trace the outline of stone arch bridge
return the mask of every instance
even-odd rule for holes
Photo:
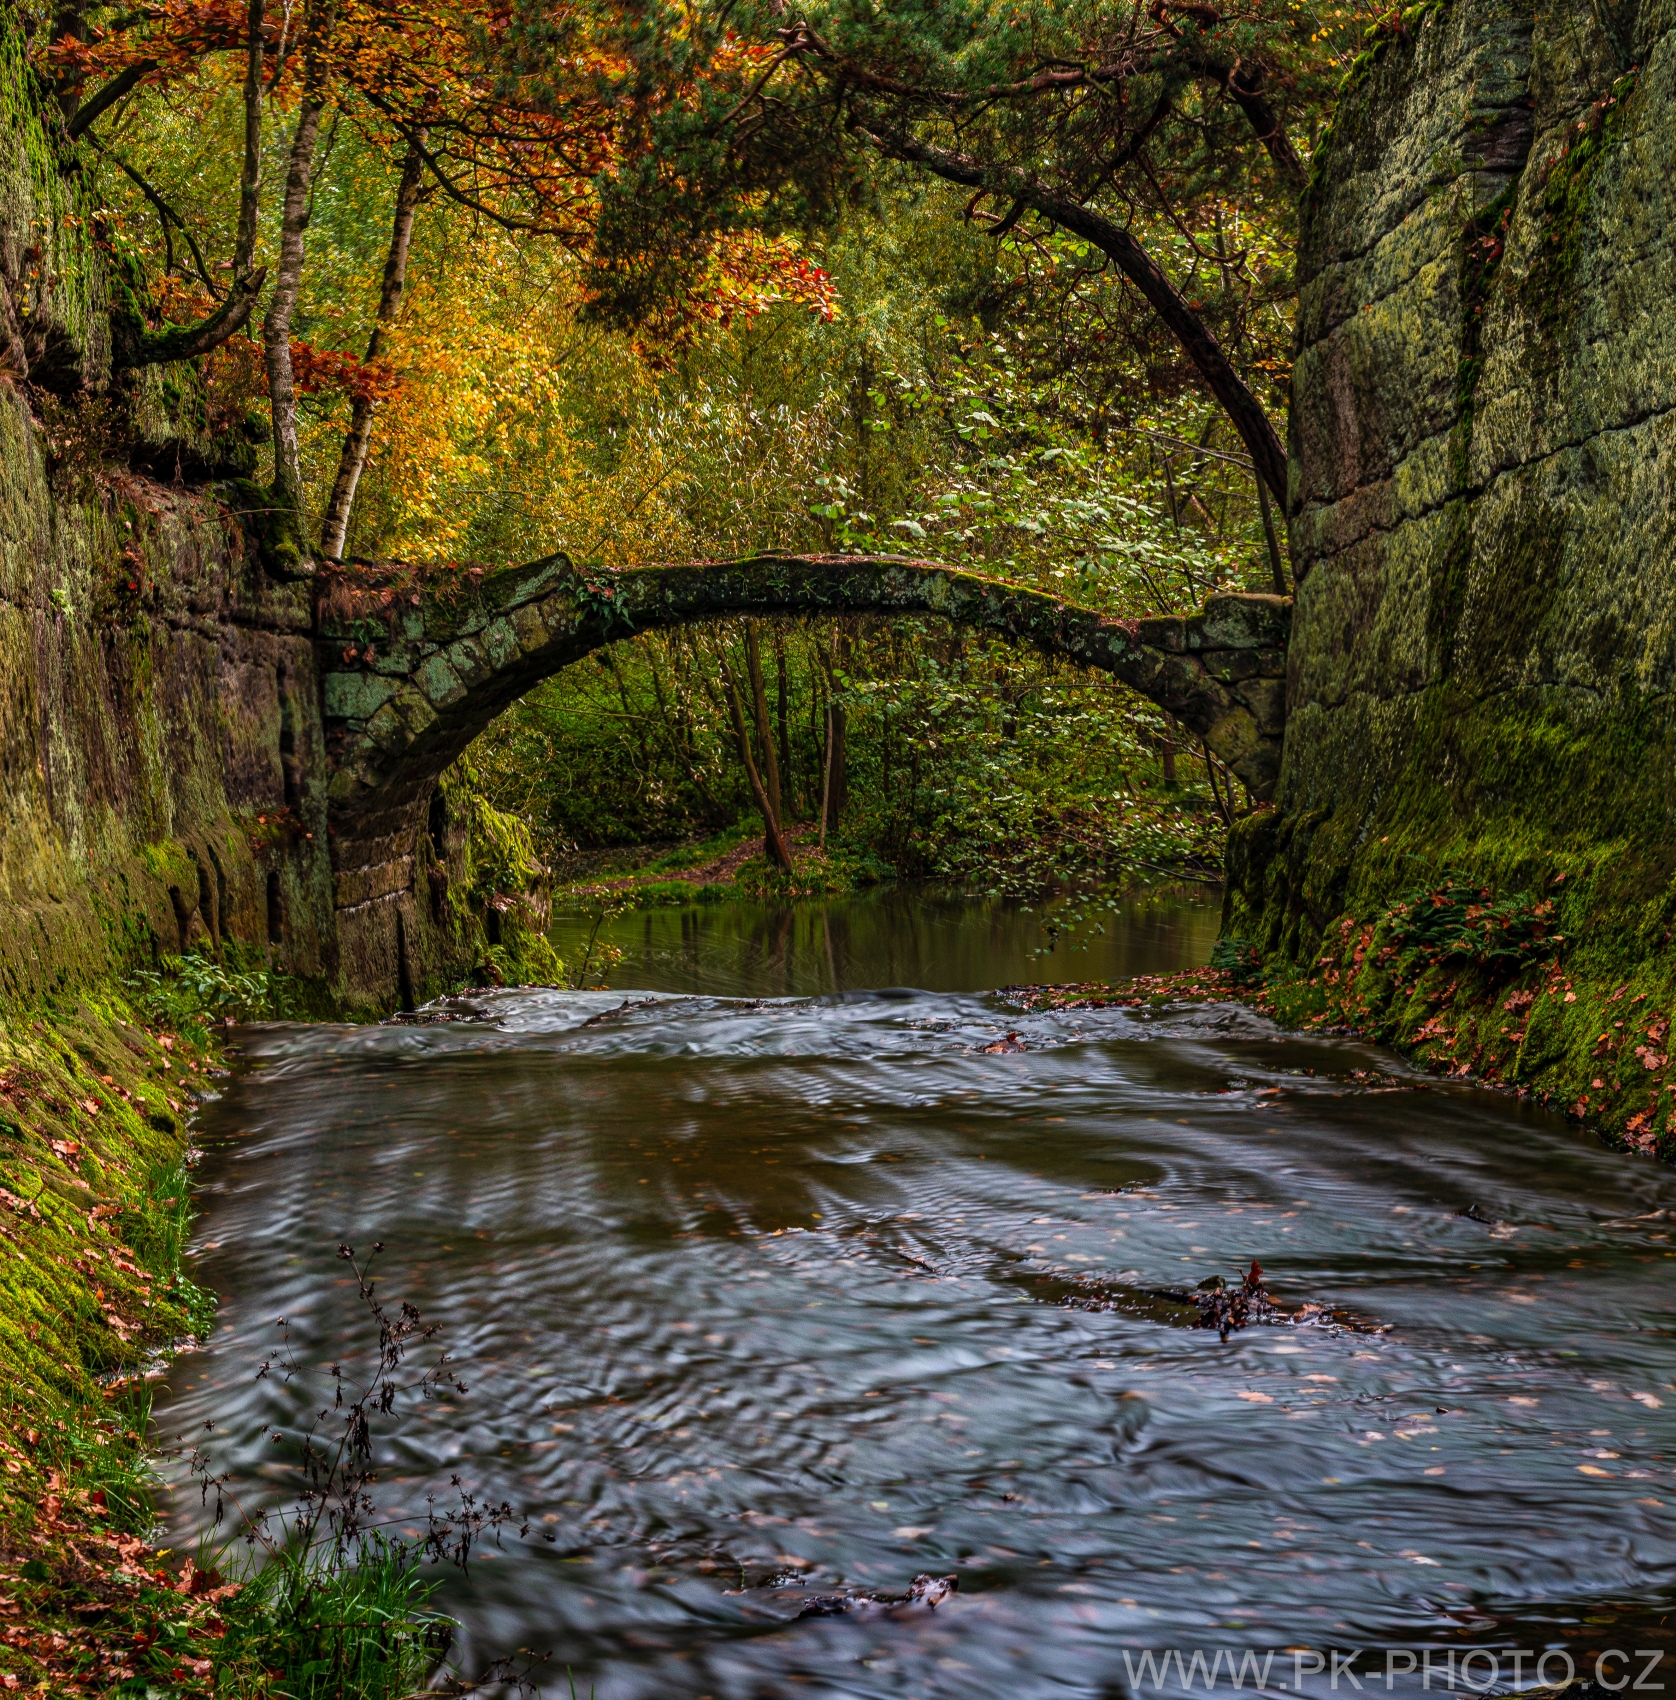
[[[1258,799],[1269,797],[1279,771],[1291,602],[1272,595],[1217,596],[1197,615],[1124,621],[1003,581],[900,557],[766,555],[738,561],[644,567],[589,575],[560,555],[498,572],[450,574],[446,582],[322,596],[318,627],[327,749],[330,757],[329,808],[340,946],[355,963],[351,978],[410,988],[419,983],[412,957],[426,919],[414,897],[431,795],[441,773],[505,708],[545,678],[603,646],[638,633],[738,615],[920,614],[999,634],[1120,679],[1176,717],[1225,761]]]

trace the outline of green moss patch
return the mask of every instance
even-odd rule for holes
[[[1671,1012],[1676,1010],[1676,982],[1665,924],[1655,950],[1645,950],[1641,927],[1629,925],[1615,869],[1586,863],[1575,877],[1551,865],[1539,887],[1474,884],[1448,868],[1384,902],[1356,906],[1330,923],[1306,966],[1274,958],[1257,1003],[1291,1026],[1348,1028],[1394,1046],[1438,1072],[1504,1086],[1589,1124],[1609,1145],[1676,1160],[1676,1082],[1668,1040]]]

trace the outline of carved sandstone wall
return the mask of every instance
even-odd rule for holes
[[[330,978],[335,972],[318,690],[306,592],[268,583],[213,497],[107,475],[80,497],[62,487],[73,471],[49,479],[47,437],[18,389],[0,384],[0,993],[28,1001],[99,978],[130,960],[230,940],[299,975]]]
[[[1289,719],[1277,811],[1236,840],[1229,927],[1306,960],[1330,924],[1450,864],[1503,890],[1558,891],[1565,873],[1564,927],[1604,977],[1664,952],[1672,920],[1675,838],[1676,518],[1669,477],[1676,462],[1676,38],[1672,6],[1561,0],[1532,9],[1499,0],[1441,0],[1384,25],[1355,69],[1316,166],[1306,211],[1291,434],[1291,538],[1299,585],[1290,660]]]

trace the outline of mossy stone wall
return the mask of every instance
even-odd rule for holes
[[[1232,847],[1227,927],[1279,957],[1313,966],[1336,951],[1344,923],[1448,871],[1497,891],[1557,896],[1579,1030],[1597,1021],[1592,999],[1632,979],[1663,1003],[1676,913],[1676,534],[1676,203],[1676,10],[1657,5],[1447,0],[1382,22],[1352,76],[1314,171],[1305,214],[1291,433],[1290,534],[1299,585],[1289,663],[1288,723],[1276,810],[1245,825]],[[1592,1032],[1571,1063],[1544,1061],[1553,1087],[1588,1099],[1600,1058]]]
[[[235,487],[182,483],[183,470],[203,471],[202,445],[180,432],[168,400],[193,388],[194,372],[112,374],[113,295],[126,273],[57,129],[59,117],[28,69],[16,10],[0,7],[0,1006],[15,1010],[89,987],[135,963],[193,946],[232,945],[325,984],[337,976],[324,790],[325,764],[308,588],[271,581],[246,538]],[[163,445],[169,478],[148,477],[144,448]]]
[[[1527,11],[1497,0],[1451,0],[1393,27],[1353,81],[1316,169],[1305,235],[1291,439],[1291,538],[1300,583],[1289,664],[1289,717],[1276,817],[1246,830],[1236,921],[1295,953],[1313,944],[1328,921],[1390,888],[1408,854],[1466,857],[1497,877],[1528,877],[1551,854],[1634,860],[1614,905],[1665,894],[1673,807],[1671,687],[1676,671],[1676,512],[1669,483],[1676,443],[1676,205],[1676,45],[1670,8],[1614,9],[1615,41],[1588,0]]]
[[[108,470],[82,477],[73,466],[51,466],[51,440],[21,387],[0,382],[0,997],[25,1005],[96,981],[139,959],[233,942],[300,976],[329,979],[335,970],[318,691],[306,590],[269,582],[213,492],[188,492]]]

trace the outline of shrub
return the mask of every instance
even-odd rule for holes
[[[1551,957],[1564,938],[1553,930],[1556,906],[1552,899],[1535,900],[1525,891],[1498,900],[1486,889],[1452,881],[1439,887],[1405,894],[1383,916],[1386,943],[1397,953],[1395,968],[1399,978],[1409,978],[1429,967],[1447,964],[1473,965],[1511,976],[1535,962]]]
[[[197,1044],[206,1044],[209,1026],[228,1020],[236,1022],[293,1019],[300,1013],[300,996],[293,982],[282,974],[264,967],[239,968],[230,950],[225,961],[200,953],[162,957],[157,970],[138,970],[124,981],[141,1013],[153,1024],[168,1027]]]

